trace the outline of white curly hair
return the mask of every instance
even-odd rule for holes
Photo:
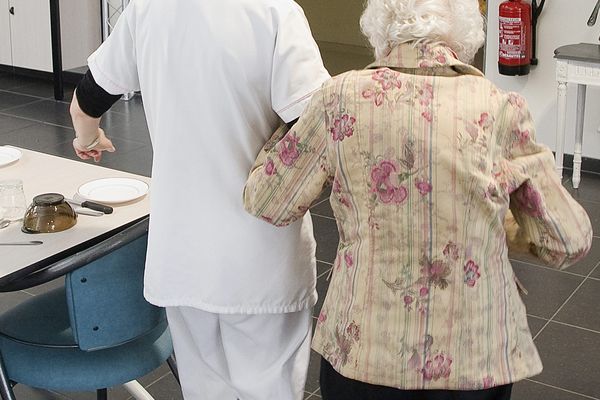
[[[484,19],[480,12],[478,0],[367,0],[365,9],[360,20],[360,25],[363,33],[374,48],[376,59],[386,56],[392,48],[401,43],[443,43],[449,46],[458,56],[461,61],[468,63],[472,61],[477,51],[485,42]]]

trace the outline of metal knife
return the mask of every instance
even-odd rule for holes
[[[109,206],[102,204],[90,201],[81,201],[73,199],[68,199],[67,197],[66,201],[71,204],[74,205],[82,207],[91,209],[92,210],[99,211],[105,214],[110,214],[113,212],[113,208]]]
[[[95,216],[96,217],[105,215],[103,212],[77,206],[77,207],[74,208],[75,212],[79,215]]]

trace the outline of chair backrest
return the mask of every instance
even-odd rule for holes
[[[82,350],[91,351],[120,345],[146,334],[159,325],[165,323],[166,317],[164,309],[156,307],[146,302],[143,296],[143,279],[147,241],[147,233],[110,253],[66,275],[65,284],[69,316],[75,339]]]

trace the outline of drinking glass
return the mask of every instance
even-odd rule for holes
[[[24,193],[22,180],[18,179],[12,179],[8,180],[0,180],[0,219],[6,219],[11,221],[15,221],[23,218],[26,208],[26,202]]]

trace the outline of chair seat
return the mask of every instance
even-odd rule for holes
[[[165,321],[145,335],[135,340],[119,346],[95,351],[82,351],[75,343],[70,326],[64,288],[58,288],[24,302],[0,316],[0,350],[5,363],[9,379],[33,387],[50,390],[83,391],[112,387],[130,381],[148,373],[160,366],[173,352],[170,334]]]

